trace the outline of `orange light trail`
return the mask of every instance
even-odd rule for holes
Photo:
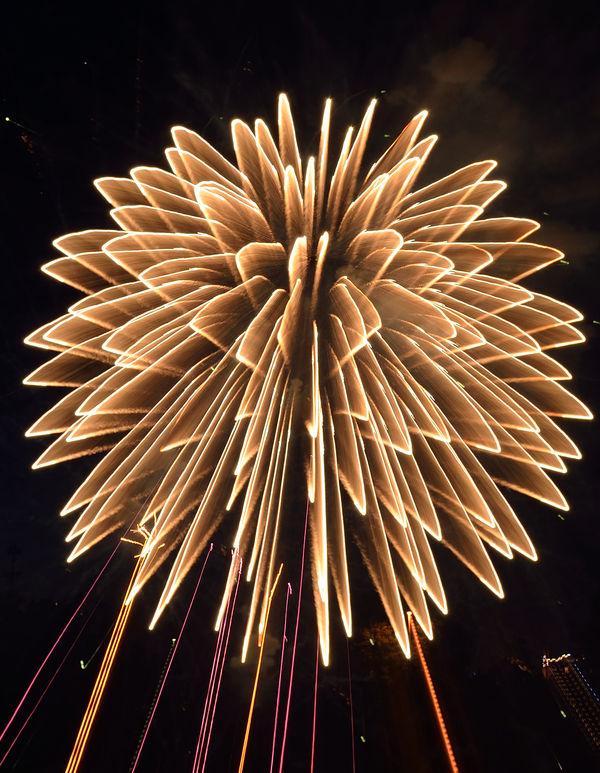
[[[450,767],[453,773],[459,773],[459,769],[455,758],[443,716],[429,670],[427,665],[414,621],[410,610],[408,613],[408,626],[413,638],[418,654],[439,726]]]
[[[279,570],[271,587],[269,595],[263,631],[262,635],[259,642],[259,654],[252,694],[246,728],[240,761],[238,769],[238,773],[242,773],[244,766],[251,725],[253,714],[255,701],[262,662],[267,627],[272,599],[277,585],[283,569],[283,564],[281,564]]]
[[[124,632],[126,624],[132,608],[132,603],[125,603],[135,582],[141,566],[141,562],[138,558],[116,621],[87,707],[75,741],[73,749],[64,773],[76,773],[80,765],[99,706]]]
[[[11,716],[9,720],[0,734],[0,741],[1,743],[22,708],[29,694],[33,688],[52,655],[76,619],[97,584],[98,583],[115,556],[119,546],[118,542],[98,574],[84,595],[68,621],[47,653],[37,670]],[[10,747],[0,760],[0,766],[3,764],[9,752],[24,728],[29,718],[29,716],[17,735],[13,740]]]

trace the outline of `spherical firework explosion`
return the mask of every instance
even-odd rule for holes
[[[60,352],[26,379],[27,383],[67,387],[72,390],[30,428],[29,435],[59,434],[35,465],[42,466],[102,451],[105,455],[64,507],[63,514],[83,509],[69,534],[74,558],[114,530],[125,527],[141,504],[142,555],[131,598],[168,557],[173,561],[152,625],[221,522],[231,521],[232,546],[244,560],[244,575],[253,583],[243,652],[255,630],[262,634],[272,584],[291,517],[286,491],[301,471],[307,484],[313,592],[323,661],[328,661],[330,589],[334,591],[346,632],[352,632],[351,589],[346,542],[356,541],[402,649],[409,650],[404,601],[428,636],[432,635],[427,597],[446,612],[445,596],[429,542],[441,541],[499,596],[502,589],[487,548],[509,557],[516,551],[534,559],[534,548],[499,486],[511,488],[564,510],[568,505],[545,470],[564,472],[562,457],[579,458],[578,449],[554,421],[555,417],[590,418],[590,412],[559,383],[571,375],[545,351],[584,339],[571,324],[582,318],[575,309],[518,285],[519,280],[562,257],[560,251],[525,240],[540,226],[534,221],[507,217],[481,218],[486,207],[506,186],[487,179],[496,162],[475,162],[423,188],[417,178],[437,137],[418,138],[426,113],[417,114],[377,162],[367,169],[362,162],[375,103],[370,103],[358,132],[348,129],[338,159],[328,162],[331,101],[326,102],[317,157],[301,161],[287,97],[279,99],[277,144],[262,119],[252,129],[238,119],[231,124],[237,167],[196,134],[179,126],[172,130],[174,145],[165,152],[171,171],[137,166],[128,178],[100,178],[95,185],[110,202],[118,230],[87,230],[55,240],[63,256],[43,266],[46,272],[86,294],[65,315],[29,336],[29,344]],[[233,561],[224,599],[235,581],[237,567]]]

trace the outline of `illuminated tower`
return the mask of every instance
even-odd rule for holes
[[[572,719],[584,735],[595,752],[600,756],[600,699],[590,684],[581,667],[581,661],[567,653],[556,658],[551,658],[544,654],[542,665],[543,675],[549,682],[561,708],[561,713]]]

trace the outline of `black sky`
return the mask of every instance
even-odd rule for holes
[[[283,4],[269,12],[251,3],[78,5],[18,4],[4,10],[0,100],[3,173],[2,414],[0,457],[3,481],[0,551],[3,686],[0,692],[0,725],[9,714],[37,666],[112,549],[106,544],[67,568],[66,524],[56,514],[84,475],[85,463],[32,472],[29,468],[41,448],[22,433],[56,397],[21,385],[21,379],[41,361],[40,354],[21,345],[26,334],[62,312],[77,294],[40,274],[39,266],[53,256],[51,240],[68,231],[109,226],[108,210],[90,182],[101,175],[125,175],[133,165],[160,165],[172,124],[190,126],[231,157],[230,120],[274,119],[277,93],[289,93],[302,146],[313,152],[324,98],[334,97],[337,131],[358,122],[372,95],[380,99],[368,153],[375,158],[415,112],[429,108],[428,128],[441,136],[424,175],[432,179],[476,159],[495,158],[509,188],[494,205],[494,213],[534,218],[543,224],[538,240],[564,250],[567,260],[539,274],[528,286],[580,308],[587,344],[561,352],[560,359],[574,374],[573,390],[597,413],[600,316],[598,289],[600,230],[598,223],[600,87],[598,18],[567,3],[557,11],[540,2],[483,4],[464,2],[391,3]],[[450,556],[437,552],[451,610],[446,619],[434,612],[435,640],[425,648],[462,771],[594,770],[583,741],[561,716],[540,676],[541,655],[568,651],[585,658],[591,678],[600,686],[600,572],[598,568],[598,424],[571,421],[567,427],[585,455],[558,481],[572,507],[565,518],[522,497],[510,496],[539,552],[539,562],[495,560],[507,597],[499,602]],[[406,663],[388,643],[384,612],[365,587],[358,592],[356,633],[351,643],[358,771],[443,771],[444,759],[417,662]],[[159,586],[151,586],[133,615],[132,628],[82,771],[128,770],[159,675],[193,588],[189,581],[155,635],[145,630]],[[6,770],[55,772],[63,769],[94,675],[80,666],[104,640],[128,577],[126,555],[111,569],[81,620],[98,607],[6,764]],[[214,640],[209,632],[225,558],[217,549],[138,771],[189,770]],[[337,629],[332,665],[320,680],[316,770],[351,770],[346,644]],[[240,667],[235,645],[227,668],[208,770],[237,770],[237,756],[254,666]],[[308,770],[312,709],[313,630],[307,593],[288,760],[289,770]],[[249,770],[264,770],[273,712],[266,696],[258,709]],[[266,664],[266,684],[274,678],[278,655],[274,643]]]

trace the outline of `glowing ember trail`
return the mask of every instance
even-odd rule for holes
[[[370,166],[362,163],[376,101],[371,102],[357,131],[348,129],[338,158],[329,163],[331,100],[326,101],[317,156],[301,160],[287,96],[280,95],[277,140],[263,121],[231,123],[236,166],[191,130],[175,126],[166,156],[170,170],[136,166],[128,178],[103,177],[94,184],[111,205],[117,228],[68,234],[54,241],[62,255],[44,266],[44,271],[85,294],[61,317],[28,336],[27,343],[59,353],[29,376],[26,383],[67,387],[72,390],[30,428],[29,435],[58,435],[35,467],[102,452],[102,458],[61,512],[80,512],[67,537],[75,542],[70,561],[126,522],[133,503],[153,492],[142,516],[148,534],[128,602],[167,559],[170,567],[152,627],[220,524],[242,559],[252,593],[242,651],[263,635],[275,567],[281,562],[295,514],[289,511],[291,475],[303,470],[309,508],[311,574],[322,661],[328,663],[331,591],[348,634],[352,632],[351,587],[345,540],[356,541],[404,653],[410,653],[404,603],[429,638],[433,635],[428,600],[446,613],[446,600],[429,541],[442,541],[490,590],[502,597],[502,587],[487,550],[536,558],[535,550],[501,489],[511,488],[565,511],[568,505],[548,473],[565,471],[564,458],[579,458],[579,451],[555,421],[563,417],[591,418],[589,410],[561,385],[571,375],[546,352],[584,340],[572,324],[582,318],[575,309],[520,285],[522,279],[563,257],[559,251],[527,240],[540,225],[532,220],[484,216],[485,209],[506,185],[488,178],[496,162],[476,162],[421,188],[418,177],[437,137],[418,138],[427,113],[415,116],[379,160]],[[228,577],[220,616],[232,584]]]
[[[98,583],[110,565],[120,546],[120,541],[124,540],[125,536],[133,526],[138,517],[137,513],[125,529],[121,538],[118,542],[89,588],[79,603],[41,663],[8,721],[0,734],[0,743],[2,741],[12,725],[41,674],[56,649],[74,622]],[[20,734],[32,715],[33,710],[22,725],[11,745],[0,760],[0,766],[2,765]],[[69,653],[84,629],[80,629],[75,640],[68,649]],[[42,698],[58,672],[56,671],[50,682],[43,691]],[[36,705],[42,700],[40,696]]]
[[[256,696],[264,651],[264,646],[265,638],[263,634],[259,644],[260,649],[253,688],[246,727],[238,773],[242,773],[244,766],[251,725],[253,715]],[[283,564],[281,564],[270,591],[268,599],[265,621],[265,633],[267,626],[272,599],[283,568]]]
[[[232,551],[230,570],[230,577],[234,578],[235,586],[230,585],[223,617],[219,616],[217,641],[209,681],[195,755],[192,773],[203,773],[207,760],[211,734],[220,690],[221,680],[228,649],[232,621],[236,603],[242,566],[242,561],[237,551]]]
[[[429,670],[426,662],[412,614],[408,612],[408,624],[409,630],[412,635],[420,661],[431,699],[449,763],[452,773],[459,773],[459,770],[450,741],[445,722]]]
[[[276,701],[276,705],[273,726],[273,735],[271,757],[269,773],[272,773],[274,764],[280,703],[284,659],[287,640],[286,631],[287,633],[287,625],[289,598],[292,592],[291,584],[288,583],[287,588],[284,615],[284,622],[281,646],[280,660]]]
[[[127,603],[127,599],[134,584],[141,565],[139,556],[111,635],[89,702],[78,732],[73,749],[64,773],[75,773],[79,768],[84,751],[88,741],[92,726],[101,702],[104,692],[132,607],[132,603]]]
[[[180,630],[176,640],[174,640],[174,645],[170,650],[166,667],[160,679],[160,686],[158,690],[136,751],[135,757],[129,773],[134,773],[143,750],[144,744],[146,739],[159,702],[174,659],[181,640],[193,605],[209,558],[213,548],[213,544],[211,543],[208,550],[190,602]]]

